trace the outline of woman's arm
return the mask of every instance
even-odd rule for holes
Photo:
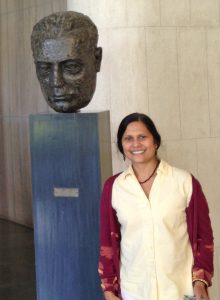
[[[197,180],[192,176],[192,183],[193,187],[192,192],[192,196],[188,208],[186,209],[187,219],[187,223],[189,236],[192,247],[194,259],[194,264],[192,270],[193,282],[198,281],[202,282],[208,286],[210,286],[213,275],[213,248],[214,250],[213,241],[213,234],[209,214],[209,210],[207,201],[203,193],[201,186]]]
[[[100,212],[100,249],[99,266],[98,270],[101,281],[101,286],[104,292],[105,298],[108,300],[120,299],[116,297],[118,294],[118,281],[117,274],[114,263],[114,249],[112,243],[111,212],[112,214],[111,199],[112,187],[114,179],[111,177],[105,184],[103,190],[101,199]]]
[[[106,291],[105,293],[104,291],[104,294],[105,300],[119,300],[121,299],[116,296],[111,292]]]
[[[200,281],[195,281],[194,284],[193,291],[194,289],[194,294],[196,298],[196,300],[204,299],[209,300],[210,300],[208,293],[206,284]]]

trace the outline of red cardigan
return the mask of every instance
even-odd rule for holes
[[[194,264],[192,268],[192,275],[193,281],[198,280],[202,280],[210,287],[213,274],[213,236],[211,224],[209,216],[209,210],[207,202],[200,185],[198,181],[192,176],[192,194],[189,205],[186,209],[187,225],[189,237],[192,248],[194,260]],[[117,174],[109,178],[105,183],[102,194],[100,212],[100,255],[98,272],[101,280],[101,286],[104,291],[110,291],[112,292],[121,299],[120,282],[120,225],[116,215],[116,211],[112,208],[111,199],[113,183],[115,179],[119,174]]]

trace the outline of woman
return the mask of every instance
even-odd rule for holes
[[[213,275],[213,238],[207,203],[199,183],[192,175],[185,171],[173,167],[158,158],[157,151],[160,146],[161,138],[152,120],[144,114],[134,113],[123,118],[118,130],[117,143],[120,151],[124,157],[130,160],[131,164],[126,171],[111,177],[107,180],[104,186],[101,203],[100,248],[99,272],[105,297],[106,300],[183,300],[185,295],[196,295],[196,300],[203,299],[209,299],[207,288],[211,285],[211,279]]]

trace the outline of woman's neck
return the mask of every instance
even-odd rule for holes
[[[145,178],[149,177],[155,169],[157,166],[159,161],[160,160],[156,157],[151,160],[145,163],[138,163],[132,164],[132,167],[136,176],[139,181],[141,181],[145,180]]]

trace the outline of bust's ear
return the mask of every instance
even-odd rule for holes
[[[97,47],[95,50],[95,57],[96,61],[95,64],[96,68],[96,72],[99,72],[100,70],[101,63],[102,57],[102,49],[101,47]]]

